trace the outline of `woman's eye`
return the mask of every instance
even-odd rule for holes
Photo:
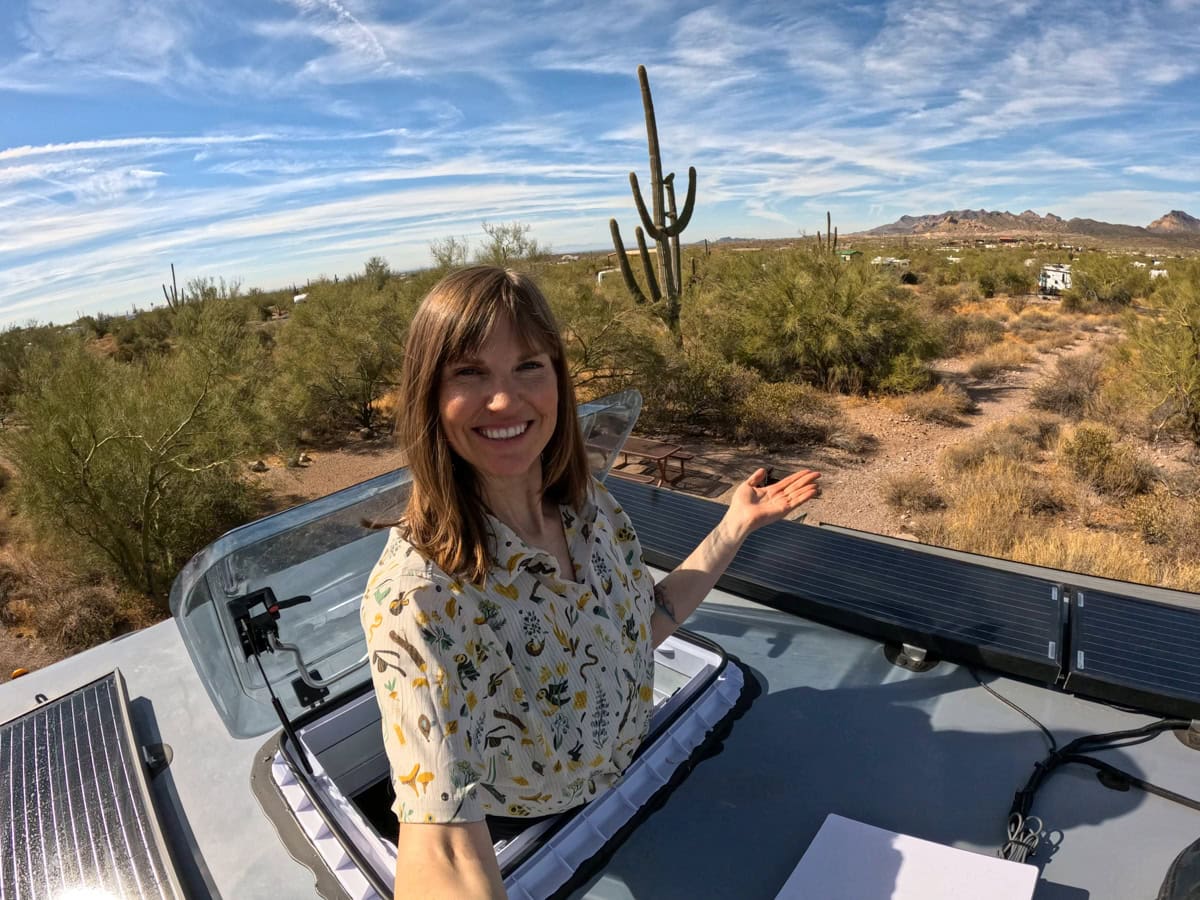
[[[466,367],[461,367],[455,370],[454,374],[457,376],[470,376],[479,374],[480,370],[476,367],[464,366]]]
[[[526,369],[539,369],[544,368],[544,364],[539,361],[534,360],[530,360],[523,363],[519,368]]]

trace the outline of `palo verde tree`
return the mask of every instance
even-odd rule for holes
[[[1156,302],[1160,308],[1156,317],[1138,318],[1132,330],[1132,343],[1135,349],[1136,373],[1155,403],[1153,417],[1159,425],[1179,427],[1193,443],[1200,445],[1200,262],[1194,261],[1174,274],[1168,286],[1156,293]]]
[[[180,350],[131,365],[91,352],[82,340],[68,341],[54,351],[33,353],[22,373],[22,386],[14,404],[23,427],[0,434],[4,450],[20,474],[18,503],[41,534],[103,560],[129,585],[163,602],[175,574],[189,557],[224,531],[253,517],[256,499],[237,471],[237,462],[252,438],[253,373],[259,365],[259,346],[235,305],[214,304],[190,310],[180,329]]]
[[[645,66],[638,66],[638,72],[646,123],[651,174],[651,191],[652,212],[648,210],[641,193],[636,173],[631,172],[629,178],[634,200],[642,225],[634,229],[651,303],[669,329],[677,344],[681,346],[680,311],[682,292],[682,267],[679,236],[690,220],[694,206],[696,187],[696,169],[690,166],[688,172],[688,187],[682,211],[677,211],[673,172],[663,176],[657,129],[652,98]],[[633,274],[620,233],[616,218],[610,220],[610,229],[619,266],[628,290],[636,302],[645,303],[647,299]],[[651,264],[645,237],[647,233],[657,244],[656,265]]]

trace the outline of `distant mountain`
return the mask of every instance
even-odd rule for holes
[[[1180,237],[1192,238],[1200,236],[1200,221],[1183,211],[1172,211],[1146,227],[1109,223],[1092,219],[1074,218],[1066,220],[1052,213],[1041,216],[1029,209],[1019,214],[968,209],[918,216],[903,216],[895,222],[872,229],[863,234],[874,236],[939,236],[952,237],[997,235],[1068,234],[1117,239]]]
[[[1155,232],[1180,233],[1200,233],[1200,220],[1180,210],[1173,210],[1148,225],[1148,230]]]

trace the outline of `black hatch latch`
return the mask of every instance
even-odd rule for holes
[[[302,595],[278,602],[271,587],[266,587],[246,595],[231,600],[228,605],[237,629],[242,648],[247,658],[262,653],[275,652],[270,639],[279,637],[278,622],[281,610],[309,602],[312,598]]]

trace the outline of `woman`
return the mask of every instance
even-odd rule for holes
[[[397,429],[413,475],[412,495],[367,584],[362,610],[399,819],[396,897],[504,897],[486,818],[546,816],[587,802],[618,780],[648,730],[653,698],[653,650],[703,601],[750,531],[779,519],[816,494],[817,473],[802,471],[768,487],[761,469],[739,486],[723,520],[679,568],[654,585],[629,519],[601,484],[591,478],[559,332],[545,299],[527,276],[481,266],[452,274],[432,289],[410,324],[400,392],[411,403],[398,414]]]

